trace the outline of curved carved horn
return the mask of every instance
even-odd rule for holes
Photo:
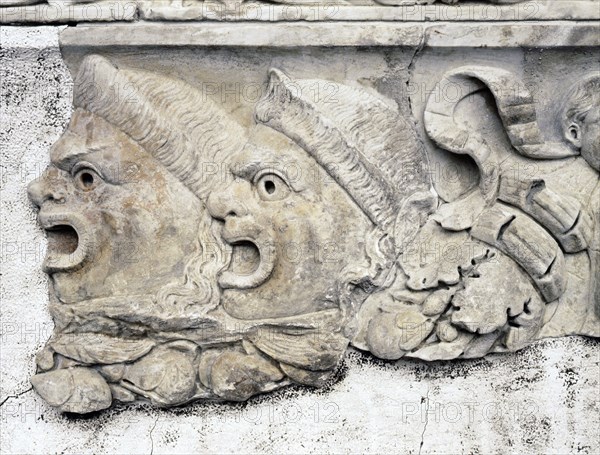
[[[570,157],[577,154],[563,144],[546,142],[539,128],[533,97],[529,90],[518,80],[515,74],[502,69],[478,66],[464,66],[446,73],[434,89],[434,93],[445,93],[451,86],[460,87],[460,99],[435,96],[429,96],[424,115],[424,125],[429,136],[440,147],[455,153],[469,155],[474,159],[482,174],[480,186],[486,200],[490,201],[495,197],[499,177],[495,166],[485,166],[493,153],[484,137],[476,132],[467,130],[453,120],[454,110],[460,101],[479,90],[486,88],[490,90],[495,99],[501,120],[512,145],[521,155],[535,159],[556,159]]]

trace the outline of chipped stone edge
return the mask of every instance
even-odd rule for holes
[[[0,24],[24,25],[47,24],[64,24],[94,22],[129,22],[136,21],[139,17],[138,3],[134,0],[112,1],[107,0],[98,3],[80,4],[63,4],[55,3],[24,6],[0,7]]]
[[[173,23],[169,24],[139,23],[132,26],[125,24],[111,24],[105,25],[93,24],[67,28],[59,35],[62,49],[77,47],[101,48],[111,46],[139,46],[143,47],[162,46],[191,46],[214,47],[219,46],[252,47],[307,47],[370,46],[423,47],[482,48],[600,46],[598,23],[590,22],[561,21],[557,22],[500,23],[492,22],[474,24],[454,23],[436,23],[429,25],[410,23],[379,23],[375,22],[359,23],[274,23]]]
[[[176,7],[168,5],[164,0],[127,0],[121,1],[103,0],[97,3],[79,4],[41,4],[25,6],[0,7],[0,24],[52,24],[104,22],[161,21],[240,21],[274,22],[371,21],[416,22],[447,21],[451,22],[519,21],[592,20],[600,20],[600,11],[596,0],[540,0],[509,4],[469,3],[451,5],[437,2],[432,4],[395,6],[391,5],[341,5],[331,1],[318,2],[310,4],[278,4],[252,1],[245,3],[224,3],[214,0],[208,0],[194,6]]]

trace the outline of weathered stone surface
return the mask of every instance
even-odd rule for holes
[[[491,22],[458,24],[440,22],[429,24],[397,22],[383,25],[377,22],[359,22],[342,28],[335,22],[325,21],[317,23],[296,22],[267,24],[263,23],[176,23],[166,26],[155,23],[141,23],[131,30],[121,24],[109,24],[104,28],[83,24],[77,27],[67,29],[60,35],[63,48],[115,46],[197,46],[208,47],[225,46],[258,47],[384,46],[398,46],[414,48],[497,48],[530,47],[599,46],[600,40],[596,33],[597,24],[593,22],[575,21],[565,23],[547,22],[526,23],[522,22],[500,23]]]
[[[255,118],[246,120],[193,83],[95,55],[79,55],[75,48],[74,114],[66,131],[52,148],[50,168],[28,187],[30,198],[39,208],[38,220],[48,234],[49,246],[43,269],[51,276],[53,297],[50,308],[56,323],[55,334],[38,358],[40,373],[31,381],[38,392],[60,410],[83,413],[108,408],[112,401],[148,400],[159,407],[176,406],[196,400],[242,400],[295,383],[320,387],[332,378],[350,344],[385,359],[452,360],[521,349],[539,337],[572,334],[600,335],[593,297],[595,291],[594,209],[583,199],[553,183],[552,175],[533,179],[507,172],[507,163],[565,161],[561,173],[567,172],[578,153],[591,165],[588,172],[597,179],[596,141],[584,137],[597,134],[590,111],[598,104],[586,81],[566,105],[565,142],[547,140],[538,120],[535,100],[514,72],[493,66],[466,66],[445,72],[437,83],[437,92],[459,89],[461,97],[429,95],[422,120],[429,138],[448,153],[472,156],[479,173],[479,183],[451,200],[440,199],[423,144],[404,109],[372,88],[316,78],[297,78],[279,69],[271,69],[260,100],[248,104]],[[480,131],[456,115],[457,105],[485,89],[496,99],[491,112],[508,142],[502,148],[485,129]],[[553,321],[563,310],[579,314],[558,325]],[[70,49],[80,31],[63,37],[64,50]],[[574,258],[590,250],[586,272]],[[571,280],[576,267],[585,292]],[[515,91],[500,90],[512,83]]]
[[[137,4],[133,1],[87,0],[53,0],[49,2],[29,1],[25,3],[19,3],[20,0],[7,0],[6,5],[0,3],[0,24],[59,24],[87,22],[127,22],[136,20],[138,12]]]
[[[325,2],[310,0],[244,1],[240,0],[133,0],[116,2],[108,0],[1,0],[0,5],[0,23],[56,23],[122,21],[261,21],[269,22],[313,21],[451,21],[520,21],[585,20],[600,18],[600,13],[594,0],[557,1],[551,0],[540,0],[533,2],[518,0],[483,0],[478,2],[441,0],[336,0]]]
[[[352,27],[337,41],[334,27],[280,24],[272,30],[238,23],[239,30],[264,33],[256,40],[279,48],[243,47],[230,24],[217,24],[211,31],[228,30],[216,47],[205,34],[189,47],[177,33],[202,31],[202,24],[173,24],[173,34],[161,26],[128,30],[135,49],[127,47],[126,28],[100,26],[67,28],[62,53],[74,75],[94,67],[74,86],[76,110],[69,111],[71,82],[57,49],[30,48],[50,28],[2,30],[2,162],[2,358],[0,451],[8,453],[146,453],[330,451],[424,453],[468,452],[597,453],[598,415],[594,399],[598,385],[597,340],[586,338],[537,339],[577,334],[598,337],[597,292],[598,174],[594,109],[597,61],[593,53],[595,23],[548,23],[419,24],[413,41],[353,49]],[[51,231],[35,230],[33,204],[27,204],[25,186],[35,173],[53,198],[44,200],[40,219]],[[441,105],[445,101],[447,134],[435,137],[425,115]],[[42,174],[52,142],[52,158],[85,161],[72,174],[60,169]],[[357,32],[354,42],[385,43],[382,22],[368,28],[358,21],[355,30],[381,34],[374,40]],[[53,324],[48,313],[41,267],[46,246]],[[306,46],[289,49],[284,38],[287,25]],[[117,408],[80,420],[51,411],[89,413],[113,406]],[[384,362],[351,351],[353,346],[382,358],[401,360]],[[319,394],[301,386],[268,393],[293,384],[329,388]],[[476,138],[480,147],[460,147],[463,137]],[[439,363],[403,359],[474,359]],[[73,122],[57,143],[62,124],[70,115]],[[426,37],[432,30],[444,30],[443,40]],[[472,161],[481,149],[490,150],[487,159]],[[165,47],[145,30],[165,35]],[[428,191],[414,191],[423,175]],[[152,407],[183,407],[166,412]]]
[[[348,349],[354,347],[386,360],[417,359],[426,361],[471,359],[519,350],[542,338],[570,335],[600,336],[598,209],[599,136],[597,59],[591,53],[599,44],[593,4],[581,1],[568,12],[563,4],[542,2],[528,22],[509,18],[523,5],[497,5],[499,17],[489,18],[484,4],[472,4],[475,17],[428,23],[431,5],[373,6],[340,5],[338,18],[311,17],[305,8],[297,18],[284,17],[290,5],[243,4],[245,13],[224,4],[193,2],[133,3],[130,14],[100,1],[92,5],[39,4],[0,10],[2,22],[20,23],[26,8],[38,15],[43,8],[64,7],[53,22],[141,21],[137,24],[82,25],[62,31],[61,46],[74,78],[74,110],[67,129],[50,150],[50,167],[28,187],[49,243],[42,269],[50,276],[50,311],[56,327],[39,354],[31,385],[48,404],[63,412],[83,414],[107,409],[115,403],[148,402],[157,407],[181,406],[196,401],[242,401],[292,385],[321,387],[334,381]],[[436,174],[440,163],[471,175],[451,182]],[[251,5],[277,23],[244,22]],[[240,83],[250,91],[231,95],[231,84]],[[98,7],[99,17],[85,17],[91,6]],[[160,19],[191,22],[161,24]]]
[[[463,21],[472,20],[491,21],[582,19],[597,19],[600,15],[593,1],[560,2],[552,1],[539,1],[535,3],[514,1],[507,4],[500,2],[443,2],[411,0],[394,0],[338,2],[315,2],[299,0],[291,2],[283,1],[273,2],[278,4],[269,4],[258,2],[230,2],[208,1],[175,6],[162,1],[143,2],[139,5],[140,17],[146,20],[219,20],[286,21]]]

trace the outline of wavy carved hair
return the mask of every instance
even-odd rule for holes
[[[348,193],[375,225],[388,232],[393,230],[397,215],[404,201],[416,192],[429,191],[431,185],[426,154],[409,122],[393,108],[366,91],[336,83],[318,80],[293,80],[279,70],[272,70],[267,95],[257,104],[255,113],[257,120],[285,134],[312,155],[317,161]]]
[[[219,155],[233,153],[242,149],[247,140],[245,130],[215,103],[200,91],[183,81],[140,70],[119,69],[106,59],[97,55],[89,55],[82,63],[75,81],[74,94],[74,105],[100,116],[127,134],[160,162],[195,194],[204,201],[211,184],[211,173],[204,173],[207,164],[212,164]]]
[[[182,81],[139,70],[119,69],[106,59],[96,54],[85,58],[76,77],[74,91],[74,105],[101,117],[129,136],[163,165],[201,200],[205,201],[213,181],[214,173],[204,173],[206,163],[212,164],[220,154],[234,153],[242,148],[246,141],[246,131],[213,102],[192,86]],[[205,312],[219,304],[220,292],[217,282],[217,274],[229,262],[227,249],[217,232],[210,216],[203,206],[196,244],[196,251],[186,265],[183,282],[179,281],[163,288],[156,297],[163,308],[171,306],[176,302],[181,306],[200,305]]]
[[[348,337],[353,329],[350,322],[367,296],[390,285],[394,275],[394,262],[399,251],[398,242],[407,242],[409,238],[396,239],[397,234],[407,237],[416,233],[417,226],[412,234],[400,228],[403,220],[398,221],[410,202],[430,193],[431,183],[425,151],[412,126],[395,108],[364,90],[324,80],[294,80],[275,68],[270,73],[269,89],[254,109],[256,120],[286,135],[313,157],[338,184],[342,187],[373,223],[373,230],[365,234],[366,264],[350,264],[342,270],[338,289],[344,329]]]
[[[586,116],[592,109],[597,108],[600,104],[600,75],[596,75],[586,78],[578,82],[574,87],[569,94],[568,100],[563,111],[563,127],[566,131],[572,123],[580,124],[585,121]]]

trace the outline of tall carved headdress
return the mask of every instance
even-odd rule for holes
[[[195,194],[202,199],[206,197],[209,186],[209,175],[205,174],[203,164],[212,162],[218,154],[235,152],[244,146],[246,134],[243,128],[229,117],[227,113],[201,92],[183,81],[162,76],[140,70],[119,69],[102,56],[92,55],[85,58],[76,77],[74,92],[74,106],[96,114],[126,133],[159,161]]]
[[[426,155],[412,127],[396,108],[364,90],[322,80],[293,80],[279,70],[273,69],[270,73],[270,80],[266,96],[257,104],[255,112],[256,119],[291,138],[315,158],[318,163],[341,185],[375,225],[405,243],[411,235],[406,232],[407,204],[418,200],[425,209],[435,204],[434,195],[430,192],[431,184]],[[418,225],[409,229],[416,232]]]

